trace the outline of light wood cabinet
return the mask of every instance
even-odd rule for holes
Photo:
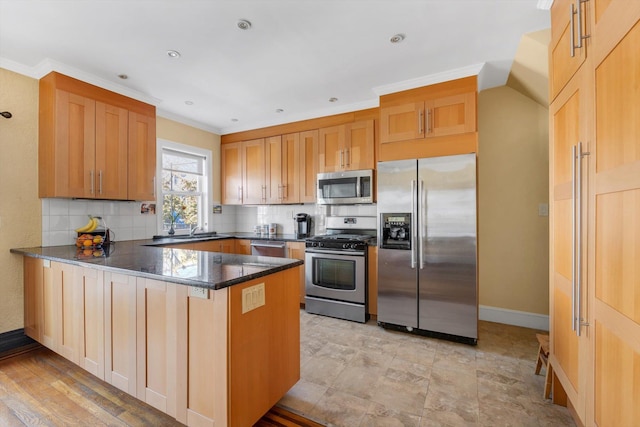
[[[73,309],[76,314],[75,323],[79,330],[78,354],[78,364],[83,368],[100,379],[105,380],[105,339],[104,332],[105,328],[104,317],[104,276],[101,271],[75,266],[73,270],[77,300],[76,305]]]
[[[319,140],[318,130],[299,132],[299,159],[298,163],[299,167],[298,175],[299,195],[299,203],[316,203],[317,199],[318,148],[318,138]]]
[[[142,114],[129,111],[129,118],[128,151],[128,199],[133,200],[156,200],[156,195],[155,183],[156,177],[156,120],[155,115]]]
[[[236,239],[235,242],[235,249],[234,253],[244,255],[251,255],[251,241],[247,239]]]
[[[302,260],[305,260],[305,242],[287,242],[287,257],[290,258]],[[305,304],[305,298],[306,294],[305,285],[305,271],[302,267],[299,272],[300,278],[300,304],[303,305]]]
[[[585,34],[590,37],[582,42],[588,56],[569,61],[582,61],[571,68],[556,57],[556,50],[565,49],[553,41],[567,37],[566,17],[557,18],[570,9],[566,2],[556,2],[552,7],[552,43],[550,47],[550,72],[558,75],[551,89],[558,91],[550,107],[550,189],[551,199],[550,238],[551,244],[550,275],[551,344],[549,362],[553,369],[554,402],[569,406],[578,423],[586,426],[633,425],[640,417],[640,392],[637,374],[640,364],[640,307],[634,295],[640,294],[640,272],[628,266],[637,264],[640,245],[640,142],[635,124],[640,111],[640,54],[637,47],[640,42],[640,3],[612,0],[580,3]],[[584,147],[573,156],[572,146]]]
[[[192,294],[187,286],[35,258],[25,257],[25,329],[35,339],[99,377],[103,372],[104,380],[190,426],[251,426],[298,381],[300,375],[299,282],[302,267],[285,270],[224,289]],[[264,286],[265,304],[248,311],[244,309],[243,290],[255,286]]]
[[[555,98],[586,60],[588,44],[586,40],[580,38],[580,34],[587,35],[589,25],[587,25],[589,8],[582,0],[555,0],[551,10],[551,16],[552,26],[551,31],[549,73],[550,77],[549,81],[550,87],[551,101]]]
[[[473,76],[396,93],[380,96],[380,132],[378,152],[379,161],[396,160],[468,153],[477,151],[477,78]]]
[[[221,144],[221,176],[222,180],[221,191],[221,195],[222,203],[228,205],[240,205],[243,203],[242,192],[242,157],[241,142],[235,142],[237,143]]]
[[[403,141],[466,133],[476,131],[476,94],[473,92],[432,99],[428,100],[381,108],[380,113],[381,120],[380,131],[380,139],[382,144]]]
[[[289,135],[269,137],[265,139],[266,197],[266,204],[274,204],[299,203],[299,178],[300,173],[299,164],[299,155],[300,143],[299,134],[289,134]]]
[[[375,148],[374,139],[374,120],[366,120],[319,129],[318,158],[318,173],[343,171],[348,170],[371,169],[375,168],[374,152]]]
[[[135,396],[137,392],[137,366],[136,313],[137,307],[136,300],[137,296],[136,277],[116,273],[104,272],[104,331],[105,343],[104,347],[105,353],[104,357],[105,363],[105,381],[125,392]]]
[[[241,144],[242,160],[242,200],[243,204],[264,204],[266,201],[266,193],[267,189],[265,181],[266,172],[265,165],[265,142],[264,138],[253,140],[245,141]]]
[[[137,277],[136,320],[136,348],[137,398],[174,417],[177,413],[177,330],[178,324],[176,304],[178,303],[175,284]]]
[[[155,146],[155,107],[105,90],[57,73],[53,72],[40,79],[39,126],[39,197],[87,198],[121,200],[148,200],[153,198],[153,177],[155,173]]]

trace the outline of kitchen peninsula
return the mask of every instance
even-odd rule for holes
[[[158,241],[145,240],[114,243],[106,247],[102,256],[85,255],[74,246],[41,247],[12,249],[12,253],[24,255],[25,333],[39,342],[100,378],[190,426],[251,426],[265,413],[298,381],[300,374],[299,283],[302,260],[241,255],[183,249],[179,245],[157,246]]]

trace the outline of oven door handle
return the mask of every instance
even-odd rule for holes
[[[251,242],[250,245],[252,247],[259,247],[272,248],[276,248],[281,249],[286,247],[286,243],[278,244],[269,244],[255,243]]]
[[[318,254],[337,255],[345,257],[364,257],[366,253],[362,252],[351,252],[335,250],[336,251],[328,250],[327,250],[306,249],[305,253]]]

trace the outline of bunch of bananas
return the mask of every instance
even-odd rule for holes
[[[89,220],[87,224],[84,226],[76,229],[75,231],[79,233],[89,233],[93,231],[98,227],[99,223],[99,218],[89,216]]]

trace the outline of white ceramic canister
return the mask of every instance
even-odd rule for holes
[[[269,226],[268,232],[269,236],[275,236],[277,233],[277,224],[275,223],[270,223]]]

